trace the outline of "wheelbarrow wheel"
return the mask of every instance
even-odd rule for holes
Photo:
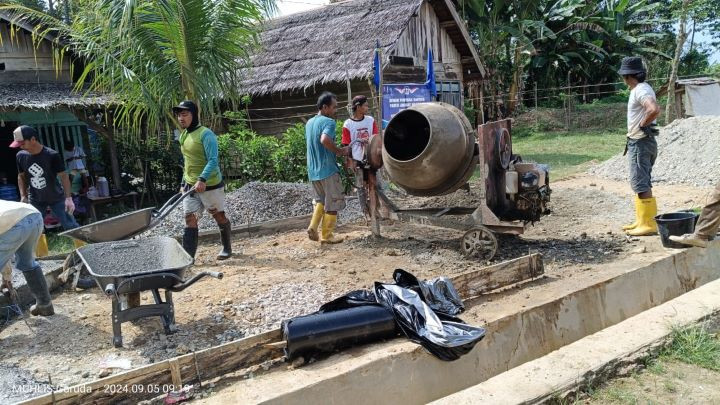
[[[497,252],[498,244],[496,237],[491,230],[483,226],[476,226],[465,233],[462,238],[461,248],[464,255],[469,258],[475,258],[485,260],[489,260],[493,258]]]

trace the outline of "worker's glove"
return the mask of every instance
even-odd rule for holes
[[[66,197],[65,202],[65,210],[68,214],[72,215],[75,210],[75,207],[72,197]]]
[[[656,136],[659,134],[659,130],[653,125],[647,125],[649,126],[644,126],[640,127],[640,130],[647,136],[651,137]]]

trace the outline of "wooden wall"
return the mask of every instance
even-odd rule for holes
[[[320,85],[301,91],[277,93],[259,97],[254,97],[249,108],[251,129],[263,135],[280,135],[288,128],[297,123],[304,123],[317,113],[315,105],[320,94],[324,91],[330,91],[338,96],[338,120],[344,120],[349,117],[345,107],[348,103],[347,83],[333,83],[324,86]],[[367,80],[356,80],[351,82],[351,96],[364,95],[371,98],[371,92]],[[372,99],[370,103],[372,109],[376,108]],[[369,113],[375,117],[374,109]]]
[[[432,46],[435,66],[436,80],[463,80],[463,75],[461,59],[461,55],[454,45],[450,37],[432,7],[428,2],[424,2],[419,10],[418,15],[410,19],[409,25],[398,40],[393,55],[414,58],[414,66],[426,66],[428,48]]]
[[[0,83],[67,83],[71,82],[69,55],[64,57],[62,69],[57,73],[53,61],[51,42],[45,40],[35,49],[30,33],[23,29],[16,29],[15,36],[11,37],[9,23],[0,20],[0,37],[3,41],[0,45],[0,64],[4,64],[4,70],[0,70]]]

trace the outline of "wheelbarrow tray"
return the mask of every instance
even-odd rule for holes
[[[60,233],[60,235],[78,239],[87,243],[92,243],[116,241],[131,238],[143,232],[152,228],[158,224],[173,210],[177,207],[183,199],[194,192],[194,188],[183,193],[179,193],[172,196],[158,211],[154,208],[147,208],[131,212],[97,222]]]
[[[89,243],[107,242],[128,239],[141,233],[149,228],[152,220],[152,215],[155,208],[146,208],[96,222],[61,233],[61,235],[71,237]]]
[[[89,272],[104,291],[108,292],[108,287],[112,287],[111,291],[121,294],[161,288],[168,289],[182,282],[187,268],[193,263],[193,259],[174,238],[167,237],[153,237],[140,240],[131,240],[95,243],[78,248],[77,253]]]

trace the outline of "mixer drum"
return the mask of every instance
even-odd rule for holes
[[[437,196],[454,192],[465,184],[472,175],[478,160],[478,152],[475,133],[469,121],[461,111],[450,104],[442,103],[420,103],[400,112],[391,119],[384,133],[382,156],[385,169],[391,180],[410,194],[417,196]]]

